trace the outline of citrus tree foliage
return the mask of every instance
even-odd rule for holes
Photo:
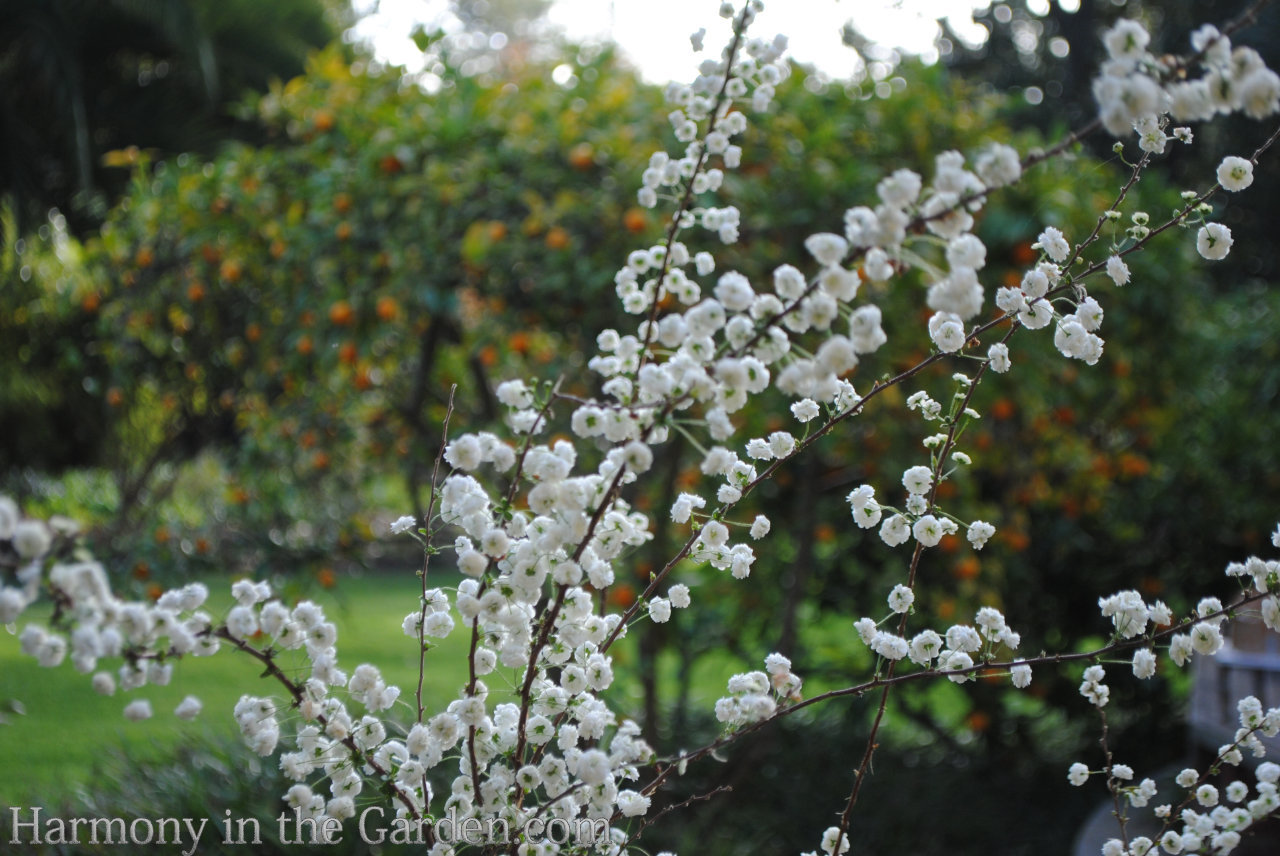
[[[269,146],[238,146],[210,163],[187,159],[138,166],[132,191],[85,252],[84,277],[69,297],[95,322],[94,340],[83,347],[106,370],[94,379],[112,416],[131,485],[145,482],[150,464],[218,444],[232,462],[226,502],[259,518],[347,520],[359,503],[317,508],[308,498],[316,490],[335,503],[362,477],[408,471],[414,488],[427,448],[421,435],[443,412],[442,388],[461,380],[467,409],[482,416],[492,408],[486,379],[495,366],[526,358],[541,365],[555,359],[559,332],[572,336],[622,238],[647,230],[650,218],[620,195],[608,174],[634,164],[637,149],[654,145],[656,96],[601,56],[583,64],[573,88],[556,86],[541,67],[506,85],[454,74],[435,96],[401,82],[398,73],[354,69],[333,50],[316,58],[309,75],[274,90],[258,107],[276,139]],[[535,331],[534,317],[558,333]],[[511,324],[487,323],[498,313]]]

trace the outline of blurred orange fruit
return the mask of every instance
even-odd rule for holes
[[[393,297],[387,296],[382,296],[377,300],[376,307],[376,315],[381,321],[388,322],[395,320],[399,315],[400,308],[398,303]]]
[[[548,231],[545,239],[545,243],[548,248],[555,250],[561,250],[567,248],[570,243],[570,234],[564,229],[557,226]]]
[[[330,321],[334,324],[340,326],[347,326],[353,323],[355,319],[355,312],[349,303],[344,300],[338,300],[330,306],[328,314]]]
[[[594,164],[594,150],[591,144],[584,141],[574,146],[569,153],[569,163],[575,169],[584,171],[590,169]]]
[[[635,233],[643,231],[648,227],[649,223],[647,214],[640,208],[632,207],[625,212],[623,220],[624,227],[630,232]]]

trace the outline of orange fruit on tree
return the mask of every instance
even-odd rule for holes
[[[981,733],[987,731],[991,724],[991,717],[986,713],[980,710],[975,710],[970,713],[966,719],[966,723],[971,730]]]
[[[345,221],[340,222],[335,229],[335,237],[341,241],[346,241],[350,239],[353,229],[350,223],[344,220]]]
[[[570,165],[577,170],[584,171],[590,169],[594,164],[594,150],[591,144],[584,141],[571,148],[568,157]]]
[[[262,333],[262,329],[260,325],[256,323],[251,323],[246,327],[245,338],[251,343],[255,343],[260,340]]]
[[[637,233],[643,231],[648,227],[649,223],[647,214],[641,209],[637,207],[632,207],[625,212],[623,220],[624,227],[631,233]]]
[[[567,248],[570,242],[570,234],[564,229],[558,226],[548,230],[545,240],[545,243],[548,248],[555,250],[561,250]]]
[[[358,350],[356,344],[351,341],[347,341],[340,346],[339,351],[339,358],[342,363],[348,365],[354,365],[358,358]]]
[[[1011,256],[1015,264],[1022,266],[1028,265],[1035,261],[1038,255],[1029,242],[1024,242],[1014,246]]]
[[[375,309],[377,317],[382,321],[387,322],[394,321],[399,315],[400,308],[398,303],[394,297],[384,295],[377,300]]]
[[[1001,398],[992,404],[991,410],[993,418],[999,421],[1007,420],[1013,416],[1015,411],[1014,405],[1009,399]]]
[[[223,279],[229,282],[234,283],[239,281],[244,273],[241,265],[236,259],[225,259],[220,266],[220,274]]]
[[[331,305],[329,309],[329,318],[332,323],[339,326],[349,326],[355,321],[355,314],[354,310],[346,300],[338,300]]]
[[[136,252],[134,261],[136,266],[140,268],[145,268],[150,266],[154,260],[154,253],[149,247],[143,246]]]
[[[304,356],[310,355],[315,347],[311,339],[308,335],[304,335],[297,340],[296,349],[298,353]]]
[[[352,198],[350,194],[346,192],[340,192],[334,196],[334,207],[337,212],[341,213],[345,213],[351,209],[352,205]]]
[[[191,283],[188,287],[187,292],[188,300],[193,303],[199,303],[205,296],[205,290],[203,285],[199,281]]]
[[[975,557],[970,555],[962,558],[953,565],[952,570],[952,574],[957,580],[967,581],[975,579],[979,576],[981,568],[980,561]]]
[[[322,109],[316,112],[314,116],[313,123],[316,130],[322,132],[327,132],[333,128],[335,121],[333,113],[328,110]]]
[[[1131,453],[1126,452],[1120,455],[1118,462],[1121,476],[1128,478],[1139,477],[1147,475],[1151,469],[1150,464],[1144,457]]]
[[[609,588],[607,598],[610,605],[624,609],[629,607],[635,602],[637,595],[635,587],[628,583],[622,582],[614,585]]]

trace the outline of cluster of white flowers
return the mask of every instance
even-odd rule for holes
[[[1175,778],[1175,784],[1187,793],[1179,809],[1168,803],[1154,807],[1156,819],[1163,819],[1163,828],[1151,837],[1135,836],[1126,843],[1118,838],[1107,841],[1101,851],[1108,856],[1141,856],[1158,852],[1172,854],[1209,852],[1226,854],[1238,847],[1246,830],[1280,810],[1280,764],[1264,760],[1254,769],[1254,786],[1241,779],[1233,779],[1221,787],[1206,780],[1210,774],[1191,768],[1183,769]],[[1251,696],[1239,701],[1240,724],[1235,743],[1220,747],[1214,766],[1237,767],[1243,762],[1241,747],[1250,748],[1259,759],[1266,753],[1258,735],[1274,737],[1280,730],[1280,709],[1271,709],[1263,713],[1260,701]],[[1133,807],[1145,807],[1158,795],[1158,789],[1154,780],[1148,778],[1135,786],[1120,784],[1133,778],[1132,768],[1115,763],[1110,769],[1112,779],[1117,789]],[[1085,764],[1076,761],[1067,773],[1072,785],[1083,785],[1091,773]]]
[[[1255,49],[1240,46],[1233,49],[1229,38],[1207,23],[1191,35],[1191,46],[1197,52],[1193,67],[1173,57],[1157,58],[1146,50],[1151,38],[1139,21],[1121,20],[1105,34],[1104,41],[1109,58],[1092,88],[1105,128],[1116,137],[1153,124],[1162,127],[1169,118],[1179,121],[1207,121],[1219,115],[1242,112],[1254,119],[1264,119],[1280,110],[1280,76],[1270,70]],[[1199,71],[1199,76],[1192,76],[1188,71]]]
[[[997,650],[1015,651],[1021,642],[1021,635],[1009,628],[1002,613],[993,607],[981,607],[975,617],[976,630],[972,625],[954,624],[942,635],[931,629],[920,631],[910,639],[881,629],[873,618],[863,617],[853,623],[860,640],[885,661],[909,660],[925,669],[948,673],[948,679],[961,684],[974,677],[969,671],[975,664],[975,657],[984,662],[992,660]],[[914,601],[914,592],[906,585],[896,585],[887,598],[892,615],[901,615],[909,611]],[[1010,670],[1013,684],[1020,689],[1030,685],[1032,674],[1030,666],[1024,663],[1015,665]]]
[[[1105,707],[1109,701],[1110,689],[1102,682],[1105,677],[1105,671],[1103,667],[1095,664],[1085,670],[1079,689],[1080,694],[1096,706],[1100,708]]]
[[[1154,154],[1163,153],[1168,139],[1192,140],[1190,128],[1174,128],[1172,138],[1165,133],[1171,121],[1198,122],[1241,111],[1253,119],[1263,119],[1280,111],[1280,75],[1268,68],[1256,49],[1244,46],[1232,47],[1230,39],[1208,23],[1192,33],[1191,44],[1196,53],[1193,64],[1171,57],[1157,58],[1146,50],[1151,38],[1139,22],[1121,19],[1104,37],[1109,59],[1092,87],[1106,129],[1118,138],[1136,130],[1141,150]],[[1197,231],[1197,249],[1205,259],[1216,260],[1226,257],[1232,245],[1231,231],[1221,223],[1206,223]],[[1224,159],[1217,172],[1219,184],[1228,191],[1240,191],[1252,183],[1252,162],[1235,156]],[[1121,273],[1122,264],[1111,274],[1119,285],[1127,278],[1127,270]]]
[[[798,700],[802,681],[791,670],[791,661],[779,653],[772,653],[765,658],[766,671],[756,671],[735,675],[729,679],[727,686],[728,694],[717,701],[715,707],[716,719],[731,728],[738,727],[770,718],[778,709],[778,701]]]

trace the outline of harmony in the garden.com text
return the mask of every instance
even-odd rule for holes
[[[41,807],[10,808],[10,829],[7,838],[0,838],[10,844],[62,845],[67,844],[93,844],[141,846],[180,845],[182,856],[194,856],[202,841],[226,845],[262,844],[263,825],[257,818],[233,818],[228,809],[220,822],[211,824],[210,818],[84,817],[51,817]],[[516,840],[589,843],[608,833],[608,822],[602,819],[532,818],[519,833],[514,835],[507,822],[501,819],[481,820],[473,817],[459,818],[451,807],[444,817],[433,821],[394,817],[388,819],[383,808],[371,806],[357,815],[356,832],[365,844],[421,844],[436,841],[461,844],[506,844]],[[267,834],[274,832],[279,843],[317,845],[342,843],[344,832],[342,821],[331,817],[319,819],[302,816],[298,809],[278,815],[274,831],[268,825]]]

